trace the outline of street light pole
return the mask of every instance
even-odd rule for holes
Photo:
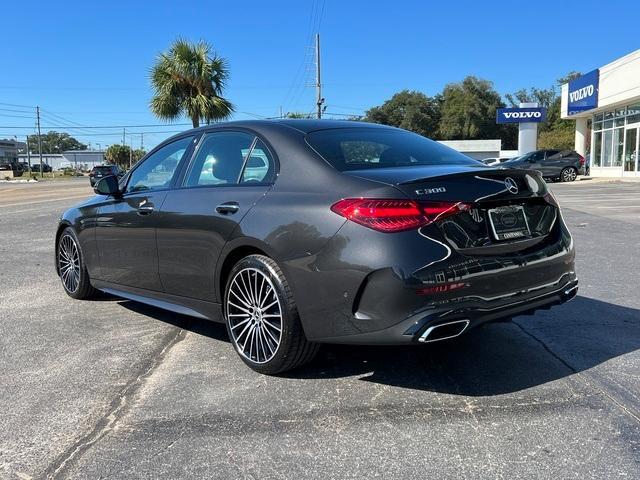
[[[39,106],[36,107],[37,121],[38,143],[39,158],[40,164],[40,177],[43,178],[43,162],[42,153],[41,136],[40,115],[40,111]]]

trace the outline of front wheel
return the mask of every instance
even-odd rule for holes
[[[567,167],[563,169],[561,173],[561,177],[560,177],[562,182],[571,182],[576,180],[577,176],[577,171],[575,168],[571,167]]]
[[[56,247],[56,257],[57,269],[64,289],[67,294],[73,298],[78,299],[87,299],[95,296],[97,292],[91,285],[89,275],[83,260],[82,252],[78,238],[75,232],[71,227],[67,227],[62,233],[59,238]]]
[[[310,342],[306,339],[292,294],[286,279],[277,264],[271,259],[262,255],[249,255],[238,262],[233,268],[228,277],[225,296],[225,314],[228,333],[236,351],[248,366],[259,373],[268,374],[276,374],[298,367],[311,360],[318,351],[318,345]]]

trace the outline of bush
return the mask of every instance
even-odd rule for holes
[[[562,128],[540,132],[538,139],[537,149],[549,149],[570,150],[574,150],[575,140],[575,133],[574,129]]]

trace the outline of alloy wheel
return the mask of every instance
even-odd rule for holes
[[[573,181],[575,180],[577,176],[576,171],[572,168],[568,168],[564,170],[563,175],[563,181],[568,182]]]
[[[61,280],[66,290],[72,293],[78,290],[80,283],[80,274],[81,270],[79,250],[75,240],[71,235],[65,235],[60,239],[58,251],[58,268]]]
[[[271,360],[276,354],[281,343],[283,326],[282,307],[274,286],[270,278],[263,272],[255,268],[246,268],[237,272],[229,284],[226,301],[226,312],[232,339],[238,352],[244,357],[254,363],[263,364]]]

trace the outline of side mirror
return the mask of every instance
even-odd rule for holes
[[[120,194],[120,190],[119,186],[118,177],[113,175],[105,177],[98,181],[94,187],[94,192],[103,195],[116,196]]]

